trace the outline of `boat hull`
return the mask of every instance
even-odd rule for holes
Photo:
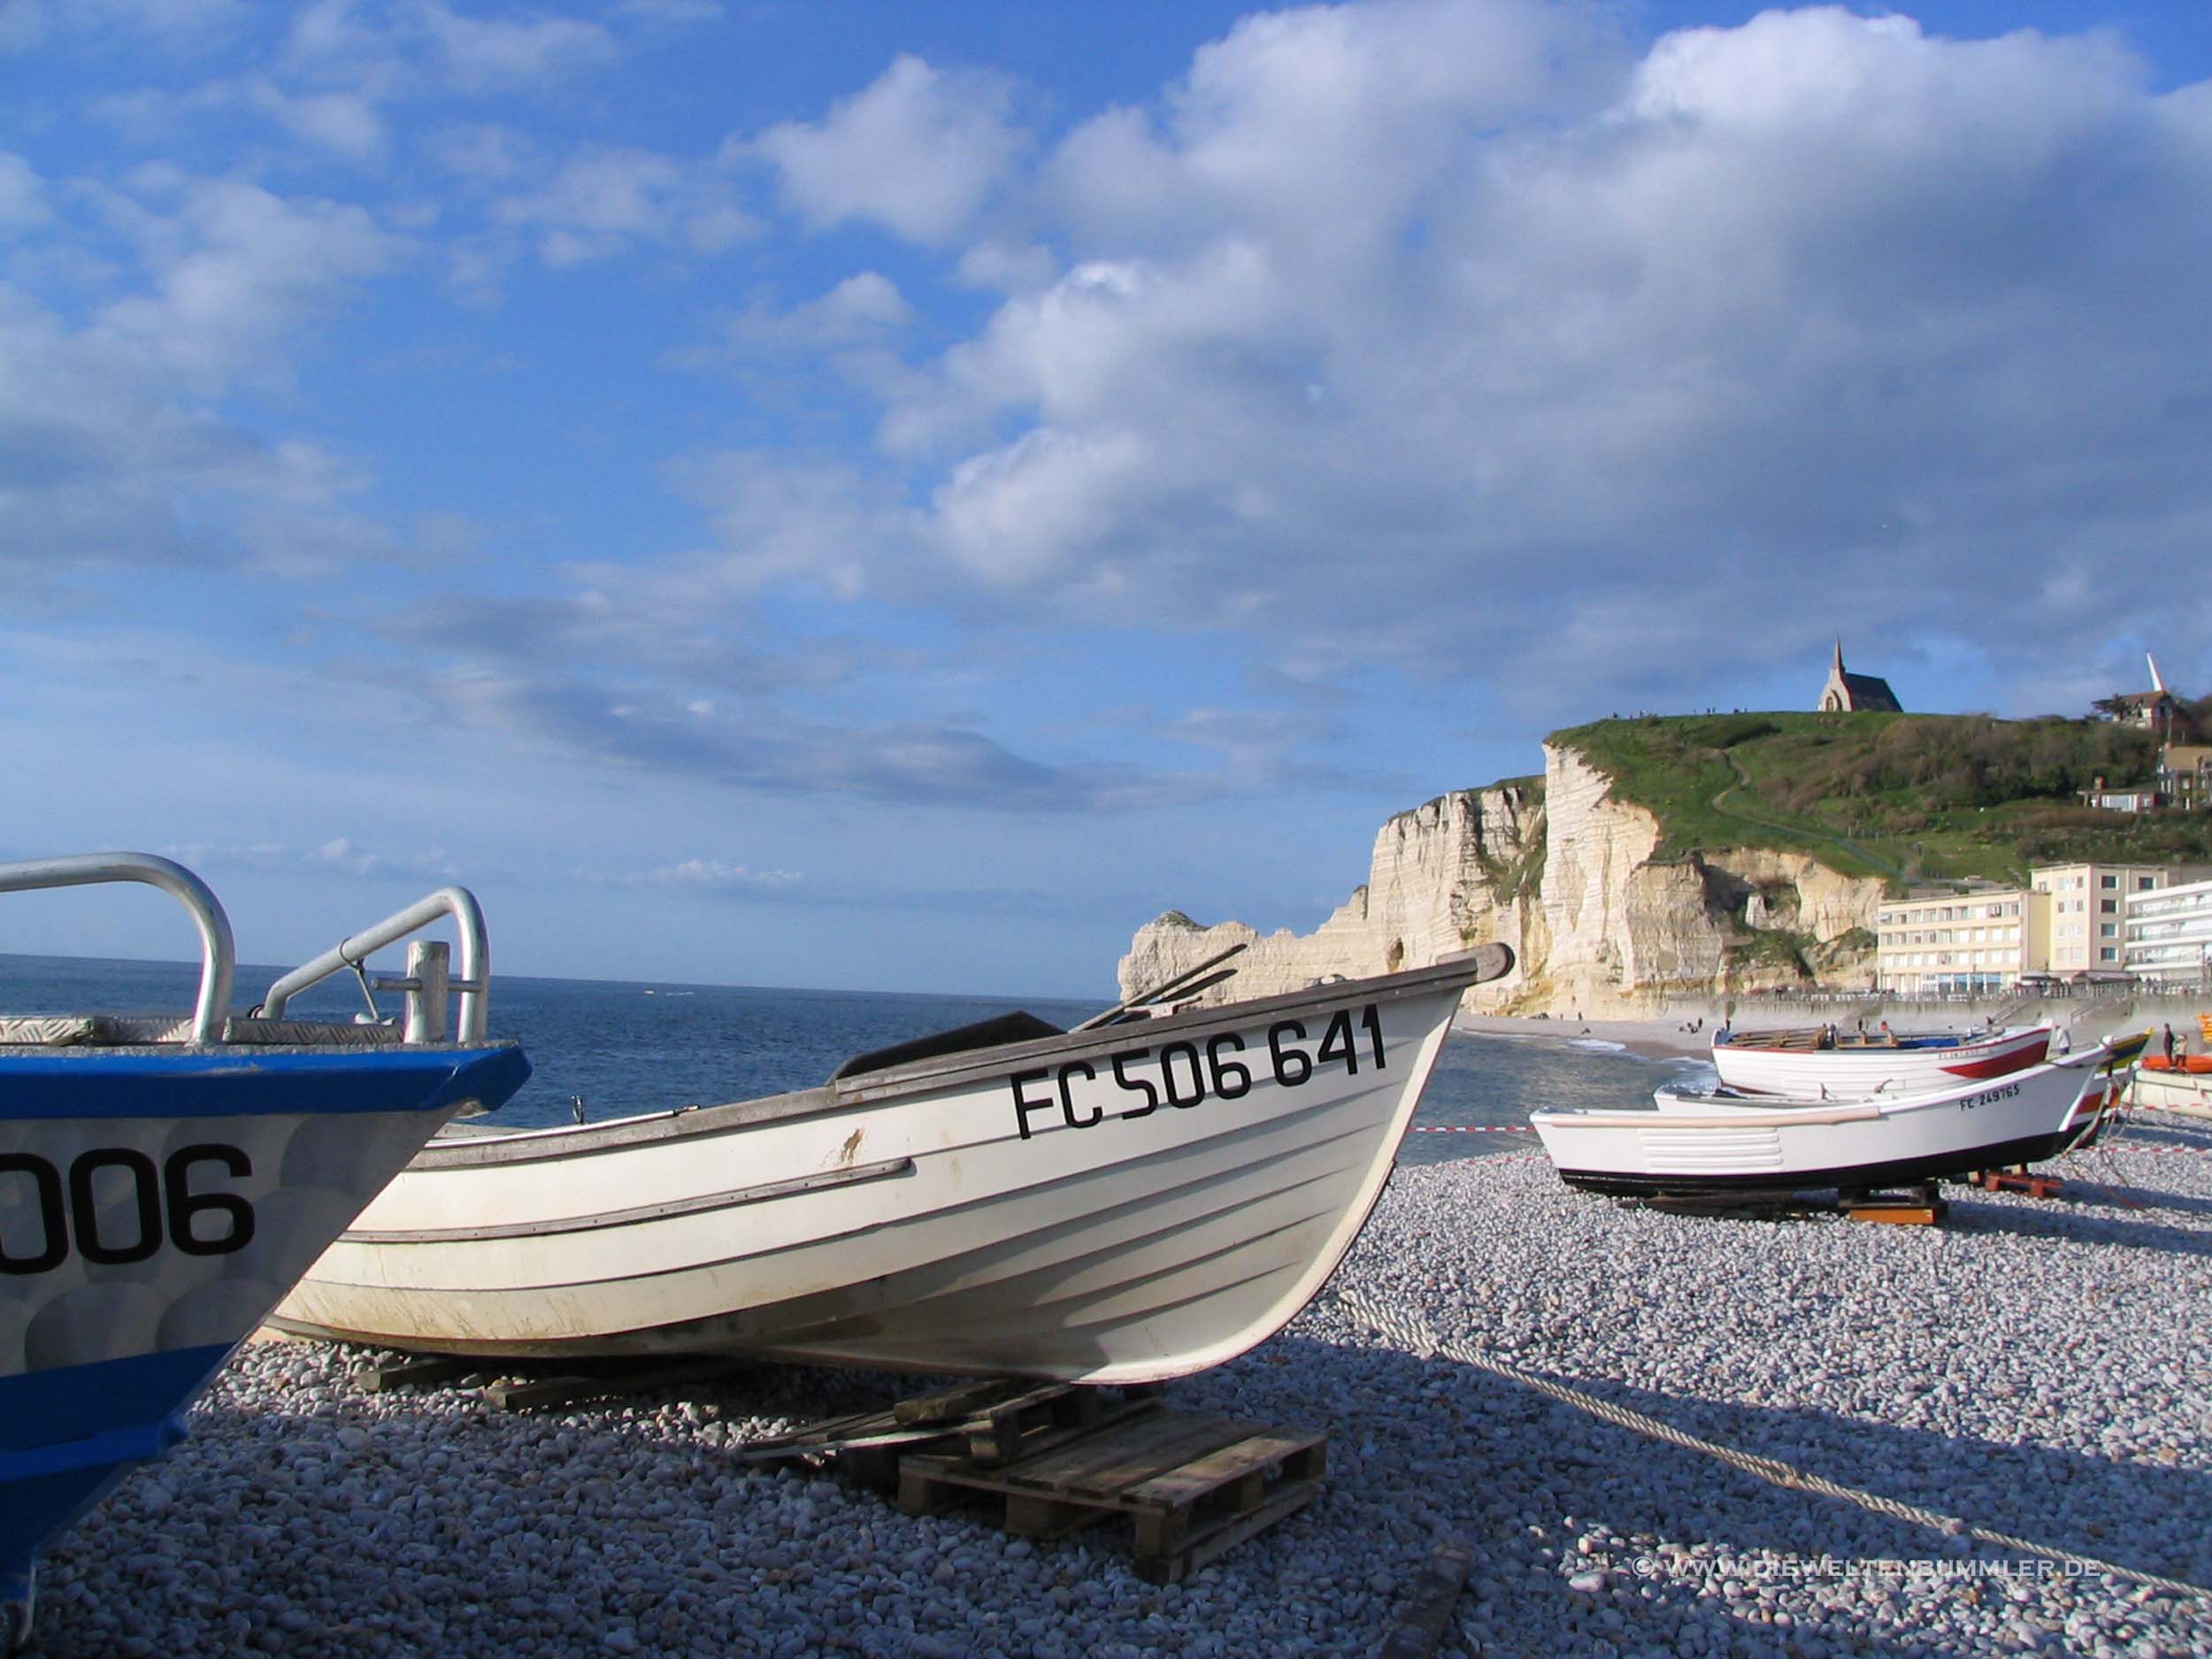
[[[184,1410],[300,1272],[440,1125],[466,1102],[503,1102],[528,1074],[518,1050],[503,1047],[321,1053],[274,1049],[36,1048],[0,1054],[0,1602],[27,1608],[35,1555],[132,1465],[182,1438]]]
[[[2141,1069],[2134,1072],[2128,1100],[2135,1106],[2212,1118],[2212,1073]]]
[[[472,1355],[570,1356],[710,1351],[915,1371],[1018,1374],[1093,1383],[1154,1381],[1217,1364],[1281,1328],[1333,1272],[1376,1201],[1465,986],[1502,972],[1510,955],[1492,946],[1476,961],[964,1054],[840,1079],[818,1091],[577,1129],[447,1141],[426,1149],[305,1276],[274,1317],[281,1328],[412,1349]]]
[[[1618,1194],[1871,1189],[1932,1180],[2049,1158],[2067,1145],[2085,1094],[2106,1087],[2108,1079],[2086,1067],[2045,1065],[1978,1086],[1885,1101],[1802,1103],[1745,1110],[1679,1095],[1667,1111],[1536,1113],[1531,1118],[1563,1181],[1584,1190]]]
[[[1830,1048],[1762,1047],[1755,1033],[1744,1033],[1735,1041],[1714,1044],[1710,1057],[1723,1085],[1742,1092],[1797,1099],[1862,1099],[1881,1094],[1907,1094],[2009,1075],[2046,1061],[2054,1028],[2044,1025],[1952,1041],[1907,1039],[1898,1047],[1853,1044]]]

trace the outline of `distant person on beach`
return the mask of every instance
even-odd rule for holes
[[[1886,1020],[1879,1021],[1878,1034],[1878,1040],[1884,1046],[1897,1047],[1897,1039]]]
[[[2162,1049],[2164,1058],[2170,1068],[2175,1057],[2176,1041],[2175,1033],[2170,1023],[2164,1026],[2162,1035]]]

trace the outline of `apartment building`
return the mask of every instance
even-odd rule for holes
[[[2162,865],[2078,864],[2038,867],[2031,872],[2032,891],[2048,895],[2050,932],[2047,961],[2029,966],[2062,978],[2093,972],[2117,973],[2128,967],[2126,922],[2129,904],[2143,895],[2162,890],[2179,880],[2193,880],[2206,872],[2192,868]]]
[[[1993,993],[2015,983],[2024,972],[2039,970],[2047,956],[2051,896],[2046,892],[2028,892],[1992,883],[1965,883],[1882,902],[1878,911],[1877,987],[1908,996]]]
[[[2171,986],[2212,990],[2212,880],[2193,880],[2131,896],[2125,910],[2124,956],[2131,972],[2141,979]]]

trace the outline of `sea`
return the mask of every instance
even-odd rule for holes
[[[497,975],[488,1011],[493,1035],[519,1039],[534,1068],[532,1078],[508,1104],[479,1123],[534,1126],[746,1099],[822,1084],[847,1057],[1020,1008],[1064,1028],[1100,1011],[1098,1004],[1056,999],[585,980]],[[1638,1106],[1692,1062],[1649,1059],[1603,1039],[1501,1036],[1459,1031],[1448,1041],[1399,1156],[1401,1163],[1428,1163],[1535,1148],[1537,1138],[1525,1127],[1532,1110]],[[197,964],[0,954],[0,1013],[186,1012],[197,995]],[[371,1000],[353,977],[342,976],[292,1000],[288,1011],[301,1017],[342,1019],[371,1010]],[[240,966],[235,1000],[243,1006],[287,969]],[[378,1013],[398,1012],[396,993],[374,996]]]

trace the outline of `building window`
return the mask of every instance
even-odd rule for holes
[[[2154,889],[2154,879],[2150,877],[2138,877],[2136,880],[2137,891],[2147,891]]]
[[[2107,874],[2100,877],[2100,887],[2106,889],[2114,889],[2117,887],[2119,881],[2118,876],[2113,874]]]
[[[2118,901],[2114,899],[2106,899],[2100,902],[2100,911],[2103,914],[2116,914],[2118,910]]]
[[[2100,924],[2100,938],[2114,938],[2117,936],[2117,925],[2113,923]]]
[[[2110,962],[2116,961],[2117,956],[2117,951],[2116,948],[2107,947],[2100,949],[2099,955],[2101,961]]]

